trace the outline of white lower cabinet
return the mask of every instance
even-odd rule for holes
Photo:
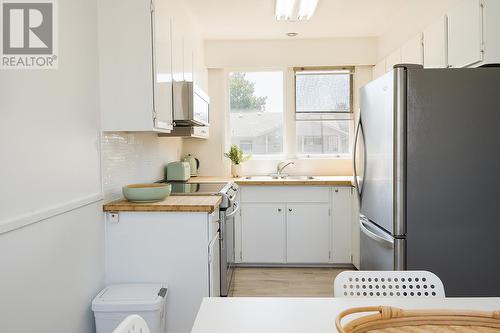
[[[330,209],[328,204],[316,204],[287,204],[286,220],[287,232],[287,263],[328,263],[330,258],[330,224],[329,213]]]
[[[267,203],[243,203],[241,207],[241,221],[242,225],[241,232],[242,232],[241,241],[242,261],[249,263],[285,263],[285,205],[281,204]]]
[[[167,307],[167,332],[190,332],[201,303],[204,297],[220,295],[219,290],[220,277],[218,232],[219,226],[219,215],[217,211],[211,214],[191,212],[119,212],[118,222],[108,220],[105,225],[106,249],[106,284],[161,282],[168,286]]]
[[[216,297],[220,296],[220,256],[219,237],[219,233],[217,233],[212,240],[209,245],[208,255],[209,269],[209,297]]]
[[[333,261],[337,263],[352,263],[352,257],[352,201],[354,196],[354,192],[352,188],[344,187],[337,187],[332,189],[332,198],[333,230],[332,237],[333,235]]]
[[[352,212],[352,200],[353,190],[349,187],[307,186],[241,186],[241,212],[236,227],[236,242],[235,246],[239,264],[329,264],[351,264]]]

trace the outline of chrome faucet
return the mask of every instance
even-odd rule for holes
[[[281,161],[283,162],[279,162],[277,166],[276,173],[278,178],[282,176],[282,173],[284,169],[290,165],[295,164],[294,162],[287,162]]]

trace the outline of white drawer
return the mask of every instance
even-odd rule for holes
[[[288,186],[241,186],[241,202],[246,203],[262,203],[277,202],[292,203],[296,202],[301,203],[314,202],[316,203],[329,202],[329,195],[330,187],[326,186]]]

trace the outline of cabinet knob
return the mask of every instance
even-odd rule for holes
[[[278,208],[278,212],[281,212],[283,210],[280,208]]]
[[[287,210],[290,212],[292,212],[292,209],[290,208]]]

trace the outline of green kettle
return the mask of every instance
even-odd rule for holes
[[[186,162],[189,163],[190,167],[190,175],[192,176],[196,176],[198,175],[198,171],[200,164],[199,160],[190,154],[189,154],[184,157],[183,156],[182,162]]]

